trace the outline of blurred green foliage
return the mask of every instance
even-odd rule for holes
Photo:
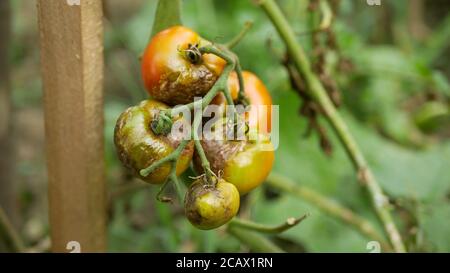
[[[402,209],[407,211],[406,216],[396,214],[396,219],[409,218],[403,222],[402,229],[417,251],[449,251],[449,236],[440,222],[450,219],[448,197],[450,190],[450,178],[447,166],[450,155],[450,143],[442,137],[424,135],[416,125],[413,117],[415,108],[401,106],[410,100],[430,92],[443,96],[445,104],[449,91],[448,76],[433,67],[433,58],[424,52],[444,52],[449,42],[434,42],[439,48],[429,49],[429,42],[418,43],[408,36],[408,50],[395,42],[395,38],[379,37],[379,32],[387,32],[382,36],[388,36],[389,29],[380,29],[379,10],[350,1],[341,1],[341,11],[333,26],[341,53],[352,65],[354,70],[344,74],[336,70],[336,52],[327,53],[327,63],[338,81],[344,100],[342,112],[372,165],[383,187]],[[364,216],[377,223],[367,198],[362,190],[342,149],[336,139],[331,138],[336,150],[331,157],[325,156],[316,143],[316,137],[303,138],[302,134],[306,129],[306,121],[297,116],[300,100],[291,89],[285,69],[280,63],[283,47],[272,27],[262,12],[249,1],[222,1],[186,0],[182,10],[184,23],[212,41],[223,42],[235,35],[248,20],[254,21],[254,26],[246,37],[235,49],[245,69],[252,70],[260,76],[271,91],[276,103],[280,105],[280,145],[274,170],[337,200]],[[316,209],[312,205],[285,195],[269,200],[261,190],[253,194],[249,209],[252,219],[270,224],[281,222],[288,217],[310,212],[312,216],[298,227],[281,235],[309,251],[366,251],[367,239]],[[194,245],[191,251],[234,251],[239,249],[237,242],[218,232],[211,236],[194,230],[172,211],[162,214],[160,208],[155,211],[162,226],[159,251],[185,250],[173,236],[190,238]],[[129,50],[138,55],[143,49],[148,38],[144,33],[150,33],[151,15],[155,10],[155,3],[147,3],[131,20],[120,26],[119,30]],[[307,1],[280,1],[296,30],[300,33],[309,30]],[[390,2],[383,8],[392,11],[391,23],[406,28],[407,21],[401,10],[408,5],[407,1]],[[149,236],[147,250],[155,250],[150,242],[157,227],[149,224],[140,236]],[[312,53],[311,42],[309,36],[300,36],[299,41]],[[280,56],[276,56],[266,45],[269,39]],[[432,39],[442,40],[441,31],[430,34]],[[203,235],[208,237],[209,247],[202,244]],[[447,20],[443,20],[442,32],[446,32]],[[111,229],[111,238],[116,237],[116,229]],[[141,241],[130,235],[129,242]],[[424,99],[416,103],[420,106],[426,103]],[[405,225],[408,221],[413,222],[411,226]],[[125,220],[123,224],[130,227]],[[425,239],[418,240],[422,235]],[[176,232],[182,230],[181,235]]]
[[[448,165],[450,161],[449,73],[450,14],[436,21],[423,40],[414,38],[409,28],[408,0],[383,1],[382,7],[370,7],[362,1],[341,0],[338,13],[332,27],[339,48],[326,51],[326,71],[337,81],[343,100],[340,110],[368,159],[378,179],[395,206],[395,216],[410,249],[414,251],[450,251],[450,172]],[[272,94],[275,104],[280,105],[280,145],[276,153],[275,171],[338,201],[371,221],[382,232],[365,194],[343,149],[323,120],[335,152],[327,157],[320,148],[316,134],[304,138],[308,122],[298,114],[301,100],[292,89],[285,67],[279,62],[284,53],[284,47],[267,18],[251,1],[235,0],[183,0],[182,21],[213,42],[225,42],[239,32],[246,21],[253,21],[254,25],[246,37],[235,49],[244,69],[253,71],[263,80]],[[139,57],[148,42],[155,12],[157,1],[118,1],[106,0],[105,43],[106,73],[105,132],[107,175],[111,190],[130,182],[116,156],[112,139],[115,122],[121,111],[147,97],[140,79]],[[118,197],[111,205],[109,233],[109,251],[150,252],[200,251],[205,252],[230,251],[246,251],[245,247],[221,229],[207,232],[196,230],[186,221],[178,204],[170,205],[155,202],[157,187],[151,187]],[[297,227],[273,239],[282,242],[282,246],[293,251],[324,252],[367,252],[366,245],[368,240],[352,229],[319,211],[313,205],[281,193],[274,193],[264,186],[245,198],[241,213],[255,221],[271,224],[281,223],[288,217],[311,213],[310,217]],[[280,0],[286,15],[299,35],[298,41],[305,47],[309,56],[314,60],[311,35],[300,34],[311,30],[311,14],[308,10],[308,1]],[[37,51],[22,42],[27,40],[26,22],[17,17],[14,31],[19,35],[14,45],[13,61],[16,66],[32,65]],[[31,107],[40,102],[40,80],[37,74],[23,84],[14,84],[14,102],[18,108]],[[25,73],[14,80],[18,83],[29,75]],[[419,114],[428,106],[430,114]],[[348,65],[347,69],[340,69],[344,60]]]

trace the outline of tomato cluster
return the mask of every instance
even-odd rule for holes
[[[175,173],[179,175],[187,169],[192,161],[195,170],[202,174],[189,186],[184,202],[186,216],[193,225],[201,229],[212,229],[225,224],[235,216],[239,210],[240,196],[249,192],[261,184],[271,171],[274,159],[274,152],[269,139],[271,115],[270,108],[272,101],[269,93],[260,79],[251,72],[245,71],[241,74],[234,72],[230,74],[227,83],[228,89],[235,104],[245,104],[250,106],[250,111],[238,116],[246,121],[247,133],[258,137],[239,140],[229,140],[225,138],[221,140],[201,140],[199,145],[211,167],[206,169],[198,150],[199,146],[195,151],[193,139],[181,147],[182,139],[170,133],[155,129],[159,124],[163,112],[176,105],[192,103],[195,97],[204,97],[211,89],[224,71],[227,61],[217,55],[209,53],[200,53],[200,48],[213,45],[193,31],[183,26],[175,26],[157,33],[149,43],[142,58],[142,76],[145,87],[151,98],[129,108],[120,115],[116,125],[114,139],[120,161],[136,176],[146,182],[153,184],[161,184],[169,179],[172,166],[176,168]],[[170,160],[162,162],[147,175],[143,175],[142,170],[172,155],[180,146],[180,152],[174,166]],[[210,103],[225,107],[228,103],[223,93],[218,93]],[[269,109],[262,116],[255,108],[264,105]],[[205,171],[214,174],[208,176]],[[239,92],[242,85],[244,92]]]

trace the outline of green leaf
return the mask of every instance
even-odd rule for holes
[[[425,245],[430,251],[437,252],[450,252],[450,239],[448,229],[449,224],[450,226],[450,206],[449,202],[444,200],[440,200],[430,204],[426,204],[420,211],[419,215],[422,229],[425,241]]]
[[[445,74],[440,71],[436,70],[437,71],[433,71],[432,78],[432,82],[434,87],[438,92],[443,94],[447,96],[450,96],[450,84]]]
[[[437,61],[437,60],[444,52],[448,46],[448,40],[450,36],[450,16],[447,16],[442,22],[440,26],[436,28],[436,29],[428,40],[426,46],[422,50],[421,57],[426,63],[430,65]]]
[[[152,37],[157,33],[166,28],[177,25],[181,25],[181,0],[160,0],[156,11],[155,20],[153,24],[152,33]]]
[[[337,201],[373,223],[375,227],[381,230],[365,191],[357,182],[356,175],[343,149],[330,128],[326,126],[330,139],[334,145],[334,154],[328,158],[321,152],[315,135],[308,138],[301,137],[306,127],[305,118],[295,117],[301,102],[293,92],[279,92],[274,104],[280,104],[280,140],[276,155],[274,170],[294,180],[295,182],[311,188]],[[450,189],[448,178],[448,160],[450,153],[450,141],[439,143],[422,150],[407,149],[378,135],[374,129],[358,121],[343,108],[341,112],[362,150],[382,187],[391,197],[413,199],[423,203],[443,199]],[[305,247],[306,251],[317,252],[331,251],[342,252],[365,252],[368,239],[349,227],[324,213],[311,204],[288,195],[282,195],[273,199],[259,198],[252,206],[252,217],[254,221],[267,224],[282,222],[289,217],[310,213],[311,217],[301,225],[282,234],[281,237],[295,241]],[[441,244],[437,235],[441,235],[443,231],[433,233],[434,224],[429,224],[425,234],[429,245],[433,247],[437,244]],[[426,218],[423,223],[434,223],[438,217],[432,215],[433,219]]]

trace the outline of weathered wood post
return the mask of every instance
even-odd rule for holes
[[[38,0],[38,10],[42,69],[44,92],[45,114],[46,144],[49,186],[49,213],[51,229],[52,252],[68,252],[66,246],[78,243],[68,243],[72,241],[80,242],[81,252],[90,252],[105,251],[106,242],[105,217],[105,206],[106,202],[104,171],[103,122],[103,43],[102,0]]]

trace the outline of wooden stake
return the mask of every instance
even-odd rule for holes
[[[105,210],[106,200],[104,174],[103,120],[103,43],[102,2],[98,0],[38,0],[38,8],[45,110],[46,144],[49,187],[49,213],[51,229],[52,248],[53,252],[68,252],[67,247],[80,244],[81,252],[96,252],[105,251],[106,245]]]

